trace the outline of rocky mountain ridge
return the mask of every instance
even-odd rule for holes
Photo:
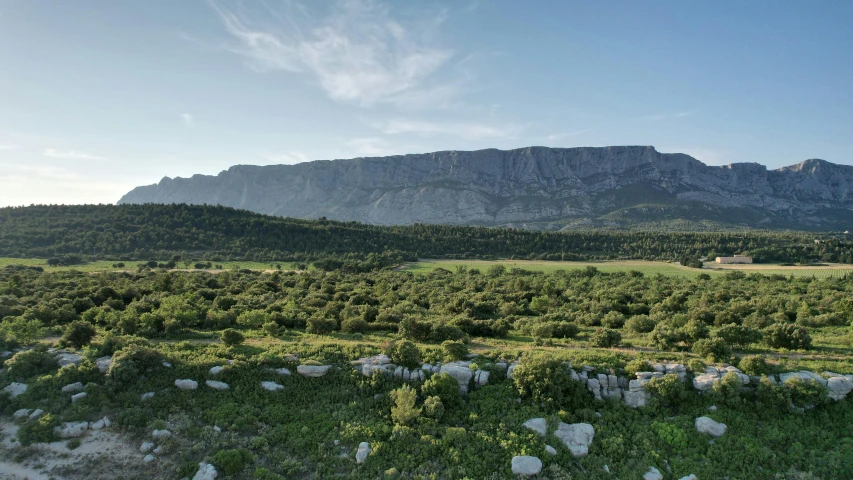
[[[584,225],[621,226],[679,221],[767,228],[848,229],[853,220],[853,167],[815,159],[771,171],[757,163],[738,163],[725,166],[709,166],[687,155],[662,153],[645,146],[564,148],[533,147],[511,150],[446,151],[398,156],[315,161],[291,165],[253,166],[239,164],[215,176],[195,175],[190,178],[164,178],[158,184],[133,188],[118,203],[165,203],[218,204],[268,214],[300,218],[326,218],[386,225],[419,223],[494,225],[554,229]]]

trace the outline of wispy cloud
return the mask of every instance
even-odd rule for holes
[[[263,158],[271,162],[279,164],[295,164],[310,161],[310,157],[305,153],[297,151],[291,151],[286,153],[272,153],[264,154]]]
[[[186,126],[191,127],[193,126],[194,118],[192,114],[186,113],[182,113],[180,116],[182,120]]]
[[[15,145],[12,145],[0,144],[0,151],[6,151],[17,150],[19,147]]]
[[[236,6],[211,3],[227,30],[237,41],[226,48],[243,57],[249,67],[259,72],[282,71],[313,77],[333,100],[368,106],[378,103],[429,104],[423,97],[446,99],[456,94],[460,85],[435,82],[435,75],[454,55],[453,50],[439,46],[433,40],[432,31],[443,21],[446,11],[442,10],[434,18],[405,23],[394,18],[387,7],[371,0],[337,0],[329,15],[316,19],[303,6],[285,1],[280,8],[266,7],[264,12]]]
[[[567,132],[557,133],[546,136],[547,141],[557,141],[565,138],[577,136],[591,131],[591,129],[586,128],[588,129],[584,129]]]
[[[686,117],[692,114],[692,112],[687,111],[683,112],[670,113],[650,115],[641,118],[645,120],[657,121],[662,120],[681,118]]]
[[[46,157],[58,159],[79,160],[96,160],[98,161],[107,160],[107,158],[84,152],[69,150],[58,150],[51,148],[44,150],[43,155]]]
[[[397,153],[397,150],[387,141],[383,139],[374,137],[369,137],[367,138],[355,138],[346,142],[346,146],[355,152],[356,155],[365,156],[385,156]]]
[[[375,123],[371,125],[383,133],[389,135],[404,134],[409,133],[423,136],[444,135],[457,136],[466,139],[487,139],[517,136],[523,128],[516,125],[503,125],[499,126],[479,123],[459,123],[455,122],[441,123],[416,120],[398,119],[385,122]]]

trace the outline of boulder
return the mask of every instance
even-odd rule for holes
[[[853,389],[853,381],[845,376],[839,376],[841,375],[832,377],[827,380],[827,386],[830,398],[837,400],[844,399]]]
[[[507,377],[508,379],[512,379],[512,375],[514,370],[517,366],[517,362],[512,362],[507,368]]]
[[[663,480],[663,476],[659,470],[654,467],[650,466],[648,471],[643,475],[643,480]]]
[[[33,410],[31,409],[17,409],[13,414],[13,418],[19,419],[21,418],[25,418],[29,417]]]
[[[287,368],[277,368],[279,369],[274,369],[275,372],[280,375],[291,375],[291,371]]]
[[[215,468],[212,464],[201,462],[203,463],[199,463],[199,468],[195,475],[192,478],[192,480],[214,480],[218,477],[218,473]]]
[[[698,478],[695,474],[691,474],[680,478],[679,480],[698,480]]]
[[[152,437],[156,440],[164,440],[169,438],[172,436],[172,432],[168,430],[162,429],[164,430],[153,430],[152,433]]]
[[[297,373],[303,376],[316,378],[326,375],[331,366],[327,365],[299,365],[297,368]]]
[[[208,380],[205,383],[207,386],[216,390],[227,390],[230,388],[228,384],[220,381]]]
[[[209,369],[209,374],[214,375],[221,373],[224,367],[222,366],[214,366]]]
[[[13,382],[2,390],[8,394],[10,399],[16,398],[18,396],[26,392],[28,387],[28,385],[21,383]]]
[[[71,396],[71,399],[72,403],[75,403],[82,400],[87,396],[87,392],[81,392]]]
[[[146,392],[141,395],[141,400],[144,401],[152,398],[155,396],[155,392]]]
[[[695,376],[693,380],[693,385],[695,389],[701,392],[710,391],[713,387],[715,382],[719,381],[719,376],[715,374],[706,374]]]
[[[488,384],[490,375],[489,371],[482,370],[478,370],[474,372],[474,381],[477,386],[484,386]]]
[[[60,426],[56,427],[54,431],[59,438],[74,438],[83,436],[89,428],[89,423],[85,421],[81,421],[79,422],[65,422]]]
[[[697,418],[695,421],[695,428],[701,433],[706,433],[715,437],[721,437],[726,431],[727,427],[725,424],[717,422],[708,417],[703,416]]]
[[[167,368],[171,368],[172,366],[171,362],[163,361],[162,364],[163,367]]]
[[[783,373],[779,375],[781,383],[784,383],[789,380],[794,378],[799,379],[806,382],[811,381],[822,385],[827,386],[828,381],[819,375],[809,371],[801,371],[797,372],[791,372]]]
[[[587,455],[589,446],[592,442],[595,434],[594,427],[587,423],[566,424],[561,422],[557,430],[554,435],[562,441],[574,457],[581,457]]]
[[[473,376],[473,371],[469,368],[470,362],[458,361],[460,362],[451,362],[441,366],[439,373],[442,374],[446,373],[455,379],[459,385],[460,393],[464,395],[468,393],[469,384]]]
[[[101,419],[94,422],[90,423],[89,428],[92,430],[99,430],[103,429],[106,425],[103,419]]]
[[[78,354],[65,352],[61,352],[55,356],[57,364],[61,367],[65,367],[71,365],[77,365],[81,363],[83,359],[82,355]]]
[[[280,384],[274,382],[268,381],[262,381],[261,383],[261,387],[266,390],[269,391],[278,391],[284,389],[284,386]]]
[[[61,390],[62,393],[74,393],[81,392],[85,389],[81,382],[74,382],[76,383],[69,384],[62,387]]]
[[[549,445],[546,445],[545,447],[545,451],[551,455],[557,455],[557,452],[555,448]]]
[[[43,414],[44,414],[44,410],[40,409],[36,409],[27,417],[32,420],[33,419],[37,418]]]
[[[361,463],[365,462],[368,456],[372,450],[368,442],[361,442],[359,445],[355,456],[357,464],[361,464]]]
[[[143,462],[146,463],[150,463],[155,461],[156,459],[155,455],[149,454],[143,458]]]
[[[109,427],[112,425],[112,421],[106,416],[101,420],[103,420],[105,427]]]
[[[542,469],[542,462],[538,457],[530,456],[514,456],[511,461],[512,471],[513,475],[531,476],[539,474]]]
[[[95,362],[97,367],[101,373],[106,373],[110,366],[112,361],[111,356],[105,356],[98,358]]]
[[[633,408],[637,408],[646,406],[650,395],[644,390],[642,380],[635,379],[630,381],[628,390],[623,392],[624,402],[629,406]]]
[[[547,421],[543,418],[533,418],[523,423],[522,426],[535,432],[544,437],[547,433]]]
[[[156,455],[161,455],[164,451],[164,447],[161,445],[159,445],[151,452],[155,454]]]
[[[156,445],[152,442],[143,442],[140,447],[140,452],[144,453],[148,453],[152,451]]]
[[[198,388],[198,382],[190,379],[176,379],[173,384],[178,388],[182,390],[194,390]]]

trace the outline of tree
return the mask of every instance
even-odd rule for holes
[[[391,409],[391,416],[393,421],[397,424],[405,426],[410,424],[417,419],[421,412],[421,409],[415,407],[417,395],[416,391],[408,385],[403,385],[402,387],[391,391],[391,399],[395,404]]]
[[[674,374],[668,374],[661,377],[656,377],[649,380],[646,384],[644,388],[660,401],[664,406],[673,407],[679,406],[685,399],[687,395],[687,391],[683,382]]]
[[[469,351],[467,346],[463,342],[451,340],[447,340],[442,343],[442,348],[447,356],[453,360],[461,360],[467,355]]]
[[[786,323],[776,323],[764,329],[764,341],[769,347],[774,348],[801,349],[807,350],[811,348],[811,338],[806,328],[798,325]]]
[[[608,348],[618,345],[621,341],[621,334],[615,330],[607,328],[598,328],[590,338],[590,343],[594,346]]]
[[[238,345],[244,342],[246,338],[238,331],[230,328],[222,331],[220,335],[221,341],[227,346],[233,346]]]
[[[717,338],[734,347],[741,348],[747,348],[748,346],[761,340],[762,336],[760,331],[745,326],[734,324],[726,324],[712,332],[712,338]]]
[[[542,403],[550,410],[562,408],[580,408],[584,406],[589,397],[585,387],[579,382],[572,379],[569,365],[557,359],[543,355],[535,355],[522,358],[513,371],[513,382],[520,395],[531,400],[535,403]]]
[[[421,394],[426,397],[438,397],[441,401],[443,405],[449,408],[453,408],[459,404],[461,400],[461,396],[457,380],[453,377],[446,373],[434,375],[427,379],[421,387]]]
[[[399,340],[389,343],[385,351],[392,363],[411,369],[417,368],[421,361],[420,350],[413,342],[406,340]]]
[[[73,346],[75,348],[79,349],[89,344],[96,334],[96,328],[90,323],[85,321],[80,320],[70,323],[65,329],[61,341],[64,344]]]

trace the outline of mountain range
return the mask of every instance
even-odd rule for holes
[[[736,163],[724,166],[710,166],[682,153],[660,153],[650,146],[563,148],[530,147],[511,150],[446,151],[396,156],[314,161],[291,165],[250,166],[236,165],[214,176],[197,174],[189,178],[164,178],[157,184],[135,188],[120,199],[119,204],[159,203],[218,204],[266,214],[299,218],[321,218],[385,225],[421,223],[498,226],[552,230],[594,227],[692,229],[740,228],[784,228],[818,230],[848,230],[853,224],[853,167],[816,159],[773,170],[756,163]]]

